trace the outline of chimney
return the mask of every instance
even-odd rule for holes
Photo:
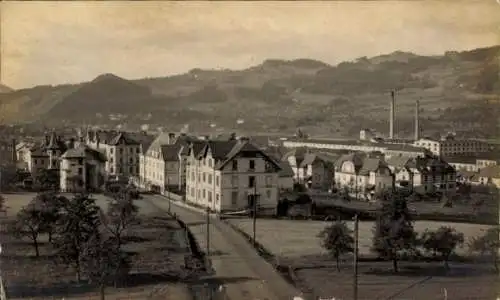
[[[392,90],[391,93],[390,112],[390,127],[389,138],[392,139],[394,138],[394,130],[395,112],[395,90]]]
[[[169,144],[174,144],[176,136],[176,134],[171,132],[169,133],[168,134],[168,140]]]
[[[12,151],[11,149],[12,159],[13,163],[16,163],[17,162],[17,158],[16,147],[17,142],[15,138],[13,138],[12,141]]]
[[[419,101],[417,98],[415,105],[415,121],[414,119],[415,125],[415,130],[414,137],[415,141],[419,140],[420,138],[420,131],[419,114]]]

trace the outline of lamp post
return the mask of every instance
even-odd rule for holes
[[[353,298],[354,300],[358,300],[358,264],[359,242],[359,221],[357,213],[354,217],[354,245],[353,274]]]

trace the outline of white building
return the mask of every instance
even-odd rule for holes
[[[60,188],[62,192],[99,190],[104,183],[106,178],[105,165],[105,156],[100,152],[85,146],[80,146],[80,147],[69,149],[61,156],[60,167]]]
[[[278,175],[280,168],[279,164],[254,145],[245,140],[237,141],[208,141],[198,153],[194,147],[190,147],[186,177],[186,201],[218,211],[234,211],[243,210],[253,206],[255,200],[261,208],[276,208],[278,201],[279,184]]]
[[[425,139],[427,138],[420,139],[414,142],[414,146],[423,147],[427,149],[437,156],[446,156],[469,155],[475,155],[479,153],[486,153],[491,150],[489,144],[482,141],[466,139],[467,140],[462,140],[456,139],[451,136],[449,136],[444,139],[439,140],[433,139]]]
[[[385,162],[380,158],[372,158],[360,153],[354,153],[345,155],[338,159],[335,165],[335,183],[338,189],[348,188],[351,193],[355,193],[358,197],[369,199],[373,193],[387,189],[392,188],[393,184],[393,176],[391,171]]]
[[[98,130],[96,131],[88,131],[86,138],[85,143],[92,148],[103,152],[106,156],[106,172],[111,175],[118,175],[130,177],[138,177],[140,173],[140,162],[139,158],[140,154],[147,149],[154,139],[155,138],[145,133],[120,132],[114,131],[106,131]]]

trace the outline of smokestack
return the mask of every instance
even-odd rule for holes
[[[391,93],[390,113],[390,127],[389,138],[392,139],[394,138],[394,131],[395,113],[395,90],[392,90]]]
[[[415,105],[415,135],[414,137],[415,141],[419,140],[420,138],[420,132],[419,115],[419,101],[417,98]]]

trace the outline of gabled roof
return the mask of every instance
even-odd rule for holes
[[[372,172],[376,172],[380,168],[386,168],[387,166],[385,162],[381,159],[377,158],[364,158],[362,166],[359,171],[359,175],[369,175],[371,171]]]
[[[197,158],[203,150],[204,149],[207,142],[208,141],[197,140],[199,141],[194,141],[189,144],[188,152],[187,155],[193,155]]]
[[[406,156],[390,156],[386,161],[387,165],[391,167],[393,167],[398,170],[405,168],[410,168],[411,162],[414,160],[410,157]]]
[[[165,132],[158,134],[144,152],[145,153],[146,153],[153,150],[157,151],[160,150],[161,146],[164,145],[168,145],[169,143],[169,138],[168,133]]]
[[[109,145],[113,145],[113,146],[117,145],[122,141],[127,145],[140,145],[139,141],[138,141],[134,139],[128,134],[123,132],[120,132],[110,140],[107,144]]]
[[[251,143],[247,141],[229,141],[230,143],[227,144],[227,146],[221,147],[220,153],[217,155],[222,159],[216,164],[216,168],[220,170],[228,163],[234,159],[238,154],[243,153],[257,153],[261,155],[269,162],[274,165],[279,172],[281,169],[280,165],[263,151]],[[231,147],[231,143],[234,146],[232,148],[224,157],[220,156],[226,149],[225,147]],[[230,142],[234,142],[236,143],[232,143]]]
[[[69,149],[61,156],[61,158],[66,159],[73,159],[86,158],[88,154],[89,155],[93,157],[95,159],[99,161],[103,162],[107,160],[105,154],[97,150],[91,148],[87,146],[80,146],[80,147]]]
[[[293,169],[287,161],[280,161],[279,164],[281,169],[279,173],[279,177],[293,177],[294,175]]]
[[[500,178],[500,166],[489,166],[482,168],[479,172],[479,177],[496,178]]]
[[[182,146],[177,144],[173,144],[169,145],[163,145],[159,148],[161,148],[161,156],[164,161],[178,161],[179,159],[179,153],[181,149]]]
[[[210,149],[211,155],[212,157],[217,160],[224,160],[229,154],[233,149],[238,142],[238,141],[234,140],[228,141],[217,140],[213,140],[211,141],[207,141],[203,149],[199,154],[200,158],[202,155],[203,157],[207,155],[207,154]]]
[[[350,161],[354,163],[356,169],[358,169],[362,167],[364,156],[365,158],[366,154],[359,152],[355,152],[353,153],[345,154],[340,157],[335,163],[335,168],[339,169],[341,168],[343,163],[347,161]]]

